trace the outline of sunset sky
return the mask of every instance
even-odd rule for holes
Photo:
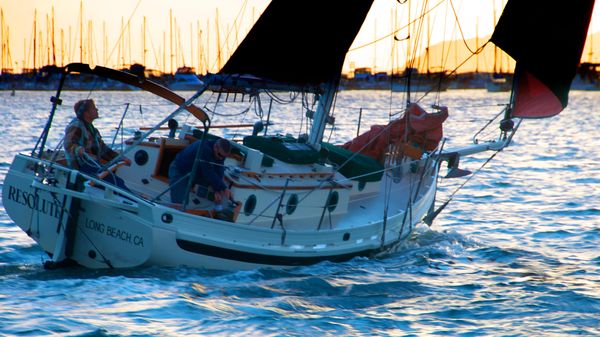
[[[56,58],[57,65],[82,61],[88,63],[115,67],[145,61],[146,67],[170,72],[183,65],[195,67],[201,71],[217,71],[219,63],[223,64],[260,14],[268,4],[269,0],[221,0],[217,1],[201,0],[82,0],[0,0],[0,6],[4,15],[3,62],[5,68],[14,67],[18,72],[22,67],[33,68],[33,36],[34,12],[37,19],[36,68]],[[391,37],[386,38],[393,29],[406,26],[408,19],[408,6],[399,4],[396,0],[376,0],[372,9],[348,56],[344,67],[346,71],[351,67],[373,67],[377,70],[386,70],[403,65],[407,54],[416,48],[406,42],[393,42]],[[492,33],[495,7],[499,18],[505,0],[452,0],[453,4],[466,39],[475,38],[477,30],[480,37],[488,37]],[[428,23],[432,28],[430,41],[432,45],[444,40],[460,39],[460,33],[449,0],[429,1],[429,8],[433,8],[429,20],[424,21],[422,36],[426,36]],[[416,5],[422,6],[426,1],[413,1],[410,17],[414,19],[417,15]],[[54,8],[54,49],[52,49],[52,8]],[[406,37],[409,33],[406,28],[396,34],[398,38]],[[420,53],[425,47],[425,41],[415,49]],[[596,31],[595,23],[599,21],[593,18],[591,31]],[[395,45],[397,56],[392,57],[392,45]],[[378,43],[358,48],[380,38]],[[598,17],[600,10],[596,7],[593,17]],[[413,38],[417,33],[414,26],[410,34]],[[221,53],[221,59],[217,58],[218,49]],[[5,47],[8,38],[10,50]],[[146,54],[142,52],[145,41]],[[483,44],[486,40],[480,39],[479,44]],[[473,40],[471,48],[476,48]],[[146,26],[144,35],[144,17]],[[217,49],[217,40],[221,47]]]

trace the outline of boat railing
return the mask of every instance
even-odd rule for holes
[[[136,213],[140,203],[151,203],[142,197],[103,180],[100,176],[102,172],[96,177],[68,167],[59,160],[37,159],[29,158],[29,160],[35,160],[38,174],[32,183],[32,187],[41,189],[53,193],[60,193],[84,200],[92,201],[102,203],[108,206],[115,207]],[[81,176],[85,179],[83,191],[79,191],[62,187],[56,186],[56,179],[54,179],[57,175],[57,171],[61,171],[67,176],[72,176],[74,180],[77,174]],[[98,191],[102,191],[102,198],[97,197],[101,195]]]

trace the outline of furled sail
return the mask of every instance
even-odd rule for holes
[[[509,0],[490,40],[516,60],[513,92],[514,98],[513,117],[530,118],[541,118],[556,115],[567,106],[569,90],[581,57],[595,0],[578,0],[567,2],[536,0]]]
[[[273,0],[219,73],[221,75],[248,75],[265,80],[288,84],[300,87],[314,88],[337,79],[340,75],[345,57],[371,6],[373,0],[306,0],[302,1],[282,0]]]

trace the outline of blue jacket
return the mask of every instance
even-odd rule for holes
[[[211,186],[215,192],[219,192],[227,188],[223,180],[224,174],[224,159],[221,160],[215,159],[213,147],[216,141],[206,141],[200,152],[200,160],[194,181],[197,184],[205,186]],[[196,141],[177,154],[174,160],[178,168],[184,172],[190,172],[193,168],[195,157],[199,147],[202,142],[200,141]]]

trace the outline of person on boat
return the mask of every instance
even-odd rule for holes
[[[225,139],[220,138],[216,140],[195,141],[177,154],[169,168],[169,178],[171,202],[176,203],[182,203],[185,197],[189,176],[185,176],[192,171],[197,153],[199,157],[199,163],[194,178],[193,182],[198,185],[197,195],[204,198],[208,198],[208,188],[210,187],[214,193],[214,201],[217,206],[223,202],[231,199],[232,195],[224,180],[224,159],[229,156],[231,149],[231,144]]]
[[[64,146],[67,163],[69,167],[77,169],[82,172],[94,175],[98,175],[101,171],[102,166],[101,160],[108,161],[112,160],[120,154],[113,150],[104,143],[99,132],[93,125],[93,121],[99,117],[98,110],[93,99],[84,99],[75,103],[74,108],[76,117],[69,123],[65,130]],[[103,180],[120,187],[129,190],[125,185],[122,179],[113,174],[107,174]],[[123,156],[122,160],[125,165],[129,166],[132,161],[128,158]]]

